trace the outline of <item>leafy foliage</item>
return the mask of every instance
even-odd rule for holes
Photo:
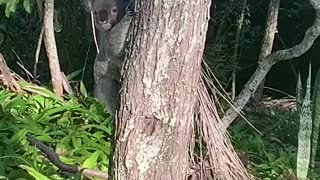
[[[0,175],[9,179],[25,178],[30,179],[31,176],[37,179],[69,179],[72,175],[57,175],[56,168],[42,158],[35,148],[29,145],[25,138],[26,133],[30,133],[56,151],[60,155],[62,162],[81,165],[88,168],[98,168],[103,171],[107,171],[109,155],[111,146],[110,141],[112,126],[109,115],[105,113],[103,106],[91,98],[81,98],[69,97],[64,101],[57,98],[49,91],[43,88],[24,85],[24,89],[32,90],[37,93],[17,95],[0,89]]]
[[[299,168],[295,165],[299,164],[296,157],[300,157],[299,161],[304,162],[310,157],[298,156],[298,133],[300,128],[304,128],[303,131],[311,131],[312,129],[309,124],[307,128],[301,126],[300,120],[303,119],[310,118],[310,114],[305,115],[299,111],[289,112],[277,109],[272,110],[275,114],[271,116],[261,116],[254,114],[247,115],[246,117],[262,134],[259,133],[252,128],[248,128],[246,121],[241,121],[232,127],[230,133],[233,144],[239,153],[240,158],[245,155],[248,160],[244,162],[249,170],[249,171],[259,179],[297,179],[297,174],[300,170],[305,177],[306,171],[309,172],[310,179],[320,179],[320,166],[319,162],[320,156],[316,153],[319,148],[319,144],[315,134],[315,130],[313,129],[312,149],[311,162],[311,175],[310,172],[309,163]],[[311,140],[299,137],[300,144]],[[306,107],[310,108],[310,103],[309,106],[305,105],[301,107],[301,111]],[[314,107],[313,111],[314,115],[319,114]],[[313,119],[314,123],[318,123],[318,119]],[[302,155],[308,154],[308,152],[302,152]],[[302,144],[301,148],[305,148]],[[310,123],[310,119],[309,122],[303,122],[306,123]],[[310,149],[308,149],[309,153],[310,155]],[[315,88],[319,86],[316,85]]]
[[[90,91],[93,84],[92,80],[93,72],[93,61],[96,54],[95,47],[91,46],[92,41],[91,36],[91,29],[89,15],[85,13],[81,5],[81,1],[77,0],[55,0],[54,21],[54,26],[61,69],[66,75],[79,70],[81,72],[71,80],[83,80],[86,86]],[[25,79],[34,80],[26,71],[33,72],[35,55],[42,24],[40,20],[37,5],[36,7],[38,1],[42,4],[43,0],[27,0],[21,1],[15,6],[14,13],[10,13],[9,18],[5,16],[5,9],[8,4],[16,0],[4,0],[0,5],[0,51],[5,57],[8,66]],[[39,61],[37,64],[37,71],[36,75],[33,74],[42,84],[47,85],[50,80],[49,66],[44,47],[44,43],[42,43],[39,56]],[[30,4],[30,14],[27,9],[25,3],[28,1]],[[17,61],[25,68],[24,69],[17,65]]]
[[[251,12],[250,5],[251,1],[247,2],[250,4],[245,8],[246,10],[244,16],[243,27],[240,34],[239,51],[238,57],[234,57],[234,48],[236,48],[236,40],[238,25],[239,17],[241,13],[242,5],[241,1],[233,2],[235,1],[215,1],[216,5],[216,17],[211,17],[216,19],[214,26],[214,33],[210,34],[210,28],[209,31],[206,47],[204,54],[204,58],[207,63],[216,76],[219,80],[219,82],[225,86],[230,82],[231,72],[235,70],[238,71],[242,68],[239,63],[240,58],[244,49],[253,45],[256,43],[256,39],[259,39],[262,34],[259,26],[252,26],[250,20]]]
[[[5,5],[5,15],[8,17],[13,13],[15,12],[20,1],[18,0],[0,0],[0,5]],[[35,2],[33,1],[35,0],[23,0],[23,6],[25,10],[29,13],[31,13],[32,9],[32,6],[33,8]]]
[[[259,179],[294,179],[295,175],[295,170],[297,147],[297,131],[298,125],[297,114],[294,113],[290,114],[275,109],[275,116],[271,118],[254,115],[250,115],[247,117],[262,134],[260,134],[254,130],[248,127],[248,126],[244,120],[235,125],[230,131],[231,139],[237,151],[241,154],[245,153],[248,156],[247,167],[251,173]]]

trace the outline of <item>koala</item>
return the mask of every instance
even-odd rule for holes
[[[92,11],[93,13],[95,25],[98,30],[103,31],[109,31],[125,16],[128,3],[126,0],[84,0],[84,4],[86,8],[87,11]]]
[[[119,94],[120,78],[121,76],[120,71],[122,64],[124,54],[124,50],[128,32],[133,16],[132,10],[128,10],[128,2],[125,0],[86,0],[86,8],[94,13],[94,18],[98,40],[98,46],[100,50],[96,57],[94,64],[94,96],[96,97],[104,103],[108,112],[112,115],[114,115],[119,106]]]

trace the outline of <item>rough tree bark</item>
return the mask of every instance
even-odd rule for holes
[[[54,10],[54,0],[45,0],[44,9],[44,40],[48,58],[49,62],[49,66],[50,70],[53,89],[56,95],[61,96],[63,95],[62,77],[60,69],[56,44],[55,39],[53,22]]]
[[[309,0],[316,13],[316,17],[314,23],[306,32],[304,38],[301,43],[288,49],[276,51],[262,59],[258,66],[256,71],[245,85],[243,89],[236,99],[233,107],[229,108],[222,119],[223,123],[223,130],[225,131],[233,121],[238,115],[238,112],[240,112],[254,93],[261,82],[265,77],[273,65],[281,61],[292,59],[300,56],[310,49],[314,42],[320,34],[320,0]]]
[[[194,117],[194,111],[197,101],[197,84],[201,77],[201,61],[206,35],[210,0],[170,0],[166,1],[156,0],[142,0],[137,3],[138,12],[131,35],[133,40],[129,44],[128,63],[122,87],[120,112],[116,124],[116,146],[114,157],[113,179],[136,179],[143,180],[150,179],[181,180],[186,178],[188,173],[188,152],[192,131],[192,124]]]

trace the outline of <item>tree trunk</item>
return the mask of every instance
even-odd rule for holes
[[[56,44],[55,40],[54,29],[53,21],[54,11],[54,0],[46,0],[44,4],[44,9],[45,7],[44,14],[44,40],[48,58],[49,62],[49,66],[51,75],[51,79],[53,87],[53,89],[56,95],[61,96],[63,95],[62,76],[60,69]]]
[[[265,32],[263,42],[262,40],[262,45],[260,54],[259,55],[259,63],[261,63],[263,59],[264,58],[271,53],[273,45],[275,34],[277,30],[278,18],[279,8],[280,4],[280,0],[271,0],[270,3],[269,8],[268,15]],[[254,95],[255,100],[260,101],[261,101],[263,97],[263,93],[265,82],[265,77],[261,82],[256,91]]]
[[[152,1],[142,0],[136,6],[139,12],[134,22],[134,26],[130,34],[131,41],[129,47],[127,67],[122,87],[120,112],[116,124],[116,146],[114,157],[113,179],[135,179],[144,180],[148,179],[179,180],[186,179],[188,172],[189,148],[192,132],[192,125],[194,118],[194,111],[197,101],[197,86],[201,76],[201,63],[207,29],[210,0],[184,0],[166,1],[156,0]]]

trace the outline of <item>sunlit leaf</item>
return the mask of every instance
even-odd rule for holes
[[[7,177],[3,176],[0,175],[0,179],[3,180],[9,180]]]
[[[19,2],[19,0],[9,0],[11,1],[7,1],[6,5],[5,14],[8,18],[9,17],[11,13],[15,12],[16,9]]]
[[[37,171],[33,168],[25,165],[19,165],[20,168],[24,169],[33,177],[37,180],[49,180],[51,179],[46,176]]]
[[[82,167],[90,169],[94,168],[97,163],[97,159],[98,159],[100,153],[98,152],[100,151],[94,151],[96,152],[92,153],[90,157],[86,159],[84,163],[83,162]]]
[[[88,95],[87,91],[83,82],[84,81],[80,81],[80,91],[81,95],[84,95],[82,96],[87,97]]]
[[[28,131],[26,128],[24,128],[20,130],[14,134],[10,140],[12,143],[16,143],[20,141],[24,138]]]
[[[23,3],[24,9],[30,14],[31,14],[32,8],[32,2],[31,4],[30,0],[24,0]]]

